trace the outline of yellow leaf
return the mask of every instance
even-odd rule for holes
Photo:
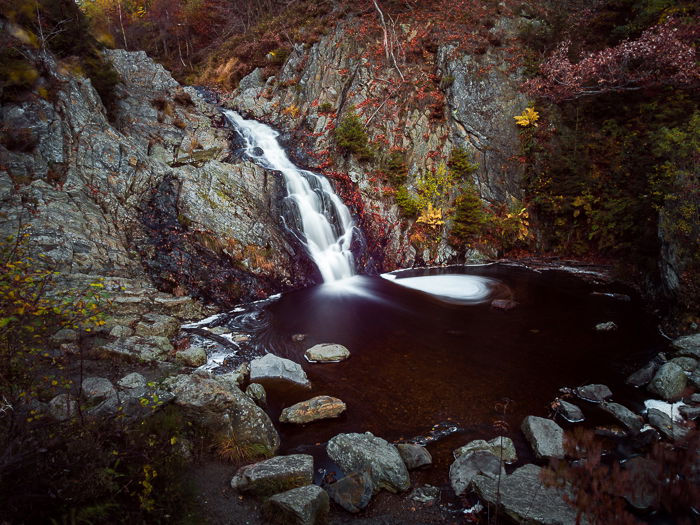
[[[537,126],[536,122],[539,120],[539,113],[535,111],[533,107],[527,107],[521,115],[516,116],[512,117],[515,119],[517,125],[524,127],[533,126]]]

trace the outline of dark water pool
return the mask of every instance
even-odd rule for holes
[[[561,386],[573,387],[593,382],[610,385],[618,401],[624,400],[634,409],[641,409],[641,396],[623,385],[625,375],[663,345],[654,320],[644,313],[639,302],[603,294],[625,292],[610,285],[591,283],[562,271],[537,272],[518,267],[492,265],[449,270],[453,273],[489,278],[484,289],[470,290],[468,279],[454,284],[455,296],[464,290],[469,302],[427,294],[379,277],[358,277],[342,285],[324,285],[289,293],[266,307],[268,324],[257,340],[269,350],[302,363],[313,385],[312,391],[268,388],[269,412],[275,422],[284,407],[317,395],[332,395],[345,401],[349,408],[341,418],[302,426],[280,425],[283,453],[304,452],[314,454],[318,465],[327,465],[324,443],[338,433],[370,431],[392,442],[427,434],[438,423],[455,425],[464,430],[428,446],[436,465],[421,475],[421,481],[445,485],[453,450],[473,439],[489,439],[504,432],[515,440],[520,456],[529,454],[518,429],[523,417],[530,414],[546,416]],[[304,349],[323,341],[347,345],[352,355],[347,361],[331,364],[310,364],[303,359]],[[490,301],[495,298],[515,300],[518,306],[508,311],[493,308]],[[612,332],[596,332],[595,324],[613,320],[620,329]],[[307,334],[303,343],[292,342],[293,334]]]

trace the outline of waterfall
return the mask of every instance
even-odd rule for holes
[[[263,168],[281,172],[286,183],[287,195],[285,202],[289,212],[289,217],[283,219],[292,230],[298,235],[321,274],[324,282],[336,281],[355,275],[354,259],[350,249],[354,226],[349,210],[335,193],[329,182],[326,178],[312,172],[300,169],[291,162],[277,140],[279,133],[268,126],[254,120],[247,120],[235,111],[225,110],[224,114],[245,140],[245,154]]]

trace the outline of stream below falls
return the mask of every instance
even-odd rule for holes
[[[639,413],[643,408],[643,393],[623,384],[628,373],[665,345],[652,318],[645,313],[640,302],[611,294],[629,292],[617,286],[592,282],[562,270],[533,271],[517,265],[497,264],[444,269],[402,271],[388,278],[359,276],[288,293],[261,303],[256,312],[243,312],[229,324],[237,329],[246,325],[255,347],[301,363],[313,386],[310,391],[267,383],[268,412],[277,425],[282,439],[281,454],[308,453],[315,457],[319,481],[325,470],[339,472],[325,455],[325,443],[338,433],[369,431],[394,443],[424,437],[435,464],[428,470],[414,474],[418,482],[446,486],[453,450],[472,440],[507,435],[514,439],[520,460],[533,460],[518,427],[526,415],[546,416],[561,387],[573,387],[590,383],[607,383],[614,392],[614,399]],[[342,399],[349,408],[340,418],[299,425],[277,423],[283,408],[318,395],[328,395]],[[318,343],[339,343],[350,349],[351,357],[344,362],[320,364],[306,362],[303,351]],[[493,299],[515,300],[518,306],[506,311],[492,307]],[[595,331],[595,325],[612,320],[619,328],[609,332]],[[589,424],[614,423],[595,413]],[[295,334],[305,334],[303,342],[294,342]],[[431,443],[431,433],[445,435]]]

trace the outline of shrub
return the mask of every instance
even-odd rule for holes
[[[466,188],[456,199],[455,213],[452,227],[450,240],[452,244],[457,246],[470,245],[477,241],[485,232],[489,222],[487,212],[476,188],[472,182],[466,184]]]
[[[343,153],[356,155],[359,160],[370,160],[373,156],[368,144],[368,137],[363,124],[360,118],[354,111],[350,111],[339,123],[334,132],[336,143]]]
[[[335,109],[333,104],[329,102],[323,102],[319,107],[319,113],[326,113],[324,114],[332,113]]]
[[[478,168],[478,164],[472,163],[471,156],[468,151],[460,147],[457,147],[451,151],[449,160],[448,161],[448,167],[456,179],[463,180],[467,180]]]
[[[403,216],[410,218],[416,218],[420,209],[420,204],[417,198],[411,194],[405,185],[400,185],[396,192],[395,199]]]
[[[383,164],[382,170],[386,173],[388,181],[395,186],[405,183],[408,176],[408,167],[406,163],[404,151],[392,151]]]

